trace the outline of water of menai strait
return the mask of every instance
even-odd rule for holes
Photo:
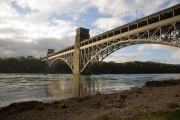
[[[76,76],[69,74],[50,74],[46,75],[40,74],[0,74],[0,107],[8,105],[11,103],[23,101],[36,100],[45,102],[73,97],[79,96],[90,95],[96,94],[98,92],[103,93],[107,93],[118,92],[123,90],[127,90],[134,87],[139,87],[143,86],[146,82],[146,81],[155,80],[159,80],[176,79],[180,78],[180,74],[111,74],[99,75],[95,75],[83,76],[85,75]]]

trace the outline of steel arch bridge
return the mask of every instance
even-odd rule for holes
[[[177,5],[172,7],[164,10],[145,17],[124,25],[90,38],[89,29],[82,28],[78,28],[76,31],[75,44],[63,49],[56,52],[52,49],[48,49],[47,56],[41,58],[41,61],[46,61],[47,68],[49,72],[53,72],[53,71],[57,64],[56,64],[60,59],[66,62],[72,70],[74,74],[80,74],[83,72],[87,72],[93,63],[101,61],[109,55],[114,52],[125,47],[137,44],[159,44],[172,46],[180,48],[180,4]]]

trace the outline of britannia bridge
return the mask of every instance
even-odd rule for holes
[[[88,72],[93,64],[93,63],[102,61],[105,58],[112,53],[118,50],[131,45],[140,44],[159,44],[172,46],[180,48],[180,4],[174,6],[156,13],[134,21],[124,25],[105,32],[96,36],[90,38],[89,29],[81,28],[81,27],[76,30],[75,43],[74,45],[68,47],[63,49],[56,52],[52,49],[48,49],[47,55],[40,60],[46,62],[48,72],[53,72],[59,61],[62,60],[66,62],[72,70],[74,75],[76,75]]]

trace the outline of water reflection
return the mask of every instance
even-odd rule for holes
[[[47,97],[51,97],[55,95],[58,96],[56,95],[62,96],[66,95],[70,95],[75,97],[89,95],[96,94],[94,93],[99,92],[99,85],[97,81],[96,80],[96,84],[94,78],[91,76],[71,76],[71,77],[65,80],[61,80],[61,77],[57,83],[57,81],[53,81],[49,82],[46,86],[46,91]]]

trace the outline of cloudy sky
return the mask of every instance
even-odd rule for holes
[[[48,48],[52,48],[57,51],[70,45],[74,45],[75,31],[78,27],[82,27],[90,29],[90,36],[92,37],[96,35],[129,22],[136,20],[136,12],[137,10],[137,18],[141,18],[143,17],[180,3],[180,0],[0,0],[0,58],[7,57],[11,57],[26,56],[31,55],[39,58],[45,55]],[[168,63],[176,64],[180,64],[180,49],[178,48],[161,45],[149,44],[141,44],[127,47],[117,51],[105,59],[105,61],[127,62],[128,61],[150,61]]]

